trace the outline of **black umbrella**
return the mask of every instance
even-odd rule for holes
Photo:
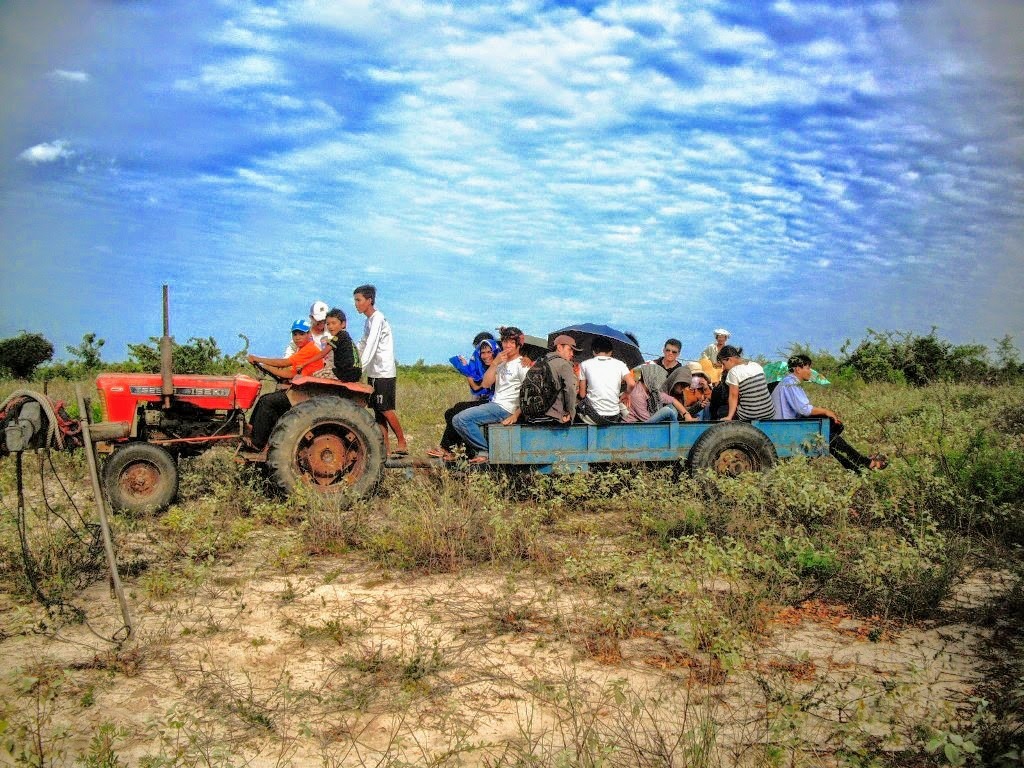
[[[543,338],[526,334],[524,334],[523,344],[520,353],[527,354],[532,360],[536,361],[549,351],[548,346]]]
[[[548,337],[549,347],[553,347],[555,337],[564,334],[573,337],[581,351],[576,353],[574,357],[575,362],[581,362],[592,357],[591,344],[594,338],[599,336],[607,339],[612,343],[612,355],[623,362],[631,369],[643,363],[644,358],[637,344],[622,332],[609,326],[590,323],[583,323],[570,326],[550,333]]]

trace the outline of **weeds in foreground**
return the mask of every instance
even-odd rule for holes
[[[14,671],[3,685],[9,692],[0,706],[0,735],[5,753],[18,765],[42,767],[60,765],[66,753],[66,743],[72,731],[64,717],[70,705],[61,697],[68,679],[60,668],[51,664],[38,664],[23,671]]]
[[[180,610],[161,639],[179,690],[147,728],[115,722],[67,733],[105,694],[91,673],[133,681],[131,659],[26,674],[52,683],[5,686],[5,743],[27,764],[57,763],[71,755],[95,765],[118,765],[128,748],[143,766],[244,765],[257,759],[283,765],[620,765],[774,765],[1020,764],[1021,671],[1004,657],[1019,658],[1021,615],[1012,592],[987,618],[999,636],[1002,669],[976,701],[925,676],[931,657],[893,662],[884,676],[827,655],[814,645],[778,650],[780,633],[809,643],[794,624],[780,630],[780,612],[816,603],[848,622],[882,629],[856,636],[862,653],[900,643],[901,621],[943,617],[945,601],[970,565],[1013,568],[1020,443],[1017,390],[985,390],[983,403],[967,388],[945,387],[940,395],[962,412],[962,421],[921,393],[880,386],[867,408],[841,390],[816,393],[847,416],[851,441],[884,448],[895,457],[889,471],[864,477],[847,474],[828,459],[786,462],[769,472],[732,479],[675,477],[671,470],[616,469],[584,475],[507,480],[480,474],[385,479],[382,497],[342,506],[299,494],[283,501],[265,496],[260,481],[214,451],[183,466],[182,497],[164,516],[117,521],[120,547],[140,548],[148,566],[131,575],[132,587]],[[252,579],[268,575],[289,581],[263,607],[279,617],[284,640],[266,626],[250,631]],[[410,419],[424,445],[437,420],[421,412]],[[365,587],[381,604],[353,596],[360,584],[381,584],[383,567],[390,591]],[[0,520],[0,543],[10,563],[13,530]],[[463,580],[499,586],[459,592]],[[453,591],[447,602],[431,594],[443,582]],[[0,489],[10,489],[10,473],[0,466]],[[152,672],[164,661],[153,655],[143,667]],[[396,618],[398,595],[412,603]],[[330,606],[328,584],[342,596]]]
[[[503,497],[504,486],[501,481],[482,474],[464,477],[443,472],[435,477],[414,479],[390,485],[385,499],[357,503],[345,511],[326,512],[318,508],[305,522],[301,533],[308,552],[340,552],[350,547],[360,548],[385,565],[436,573],[450,573],[475,563],[512,563],[528,558],[533,550],[543,513],[531,507],[511,504]]]

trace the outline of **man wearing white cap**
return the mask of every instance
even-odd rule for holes
[[[707,346],[701,356],[709,358],[715,368],[722,368],[718,361],[718,355],[719,351],[727,342],[731,334],[725,328],[718,328],[714,330],[715,341]]]
[[[326,319],[329,308],[327,304],[321,300],[317,300],[312,303],[309,311],[310,335],[311,340],[322,350],[326,347],[330,334],[326,328]],[[293,342],[286,347],[282,357],[291,357],[297,350]]]

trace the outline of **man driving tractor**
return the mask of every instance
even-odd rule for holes
[[[297,349],[296,353],[286,358],[271,358],[249,355],[247,359],[251,363],[260,367],[281,379],[291,379],[300,374],[311,375],[324,366],[322,351],[318,345],[312,342],[310,331],[311,327],[307,319],[299,319],[292,324],[292,339]],[[263,451],[276,422],[291,406],[286,388],[260,397],[251,416],[252,435],[244,440],[245,448],[258,452]]]

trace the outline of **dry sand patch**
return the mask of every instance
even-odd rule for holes
[[[837,728],[862,728],[895,749],[906,744],[902,726],[918,719],[950,717],[980,679],[979,648],[986,634],[967,622],[888,627],[878,636],[834,605],[782,612],[761,641],[747,650],[733,668],[682,646],[677,638],[646,630],[614,641],[615,655],[590,646],[574,632],[594,608],[588,596],[522,572],[517,579],[483,568],[453,576],[407,575],[392,579],[356,556],[321,559],[303,572],[257,578],[248,562],[217,568],[194,594],[166,600],[134,600],[137,634],[117,651],[81,627],[63,627],[56,636],[17,634],[2,640],[4,674],[41,665],[66,670],[67,679],[52,721],[68,725],[65,752],[79,755],[102,722],[114,722],[128,731],[119,753],[133,765],[147,755],[168,754],[176,748],[207,749],[224,764],[275,765],[364,765],[401,758],[416,764],[438,757],[465,765],[491,764],[509,748],[572,752],[590,739],[644,743],[675,738],[677,751],[701,747],[701,727],[714,737],[706,746],[722,764],[744,764],[778,736],[779,720],[788,716],[807,737],[817,730],[826,745]],[[83,592],[94,630],[109,637],[117,628],[116,606],[102,584]],[[25,611],[8,603],[4,615],[12,629],[25,626]],[[786,708],[803,696],[806,709],[795,714]],[[93,703],[80,706],[88,689]]]

